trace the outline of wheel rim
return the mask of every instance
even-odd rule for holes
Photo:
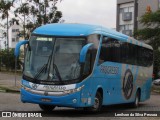
[[[136,99],[135,103],[137,107],[139,104],[139,96],[137,94]]]
[[[98,98],[95,98],[95,102],[93,107],[94,107],[95,110],[99,108],[99,105],[100,103]]]

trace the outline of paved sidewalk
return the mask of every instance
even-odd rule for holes
[[[16,75],[16,79],[15,81],[15,76],[13,72],[13,74],[11,73],[6,73],[0,72],[0,88],[3,88],[10,91],[16,91],[14,92],[18,91],[17,92],[19,91],[21,86],[21,82],[22,76],[18,75]]]

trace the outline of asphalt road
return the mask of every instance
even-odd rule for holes
[[[107,106],[103,107],[102,112],[101,112],[97,114],[93,113],[85,112],[81,110],[77,110],[70,108],[58,107],[51,113],[45,113],[40,109],[38,105],[34,104],[25,103],[21,103],[19,94],[5,93],[0,92],[0,111],[8,111],[23,112],[27,111],[31,112],[35,112],[42,113],[42,118],[34,118],[38,120],[41,119],[49,120],[47,119],[57,119],[55,120],[62,119],[88,119],[86,120],[93,119],[102,119],[106,120],[113,119],[124,119],[128,120],[128,117],[118,117],[114,115],[118,113],[123,113],[125,114],[133,112],[131,111],[135,111],[138,113],[143,113],[147,111],[153,111],[150,113],[156,113],[158,110],[160,113],[160,95],[156,94],[151,95],[151,97],[148,101],[141,103],[139,108],[131,108],[128,104],[118,105]],[[146,120],[146,119],[151,120],[159,120],[160,118],[160,117],[142,117],[139,119],[143,120],[143,119]],[[129,117],[129,119],[138,119],[140,118],[138,117]],[[8,118],[0,118],[1,119],[6,119],[8,120]],[[22,119],[22,118],[14,118],[16,119]],[[107,117],[109,116],[115,116],[113,117]],[[48,116],[49,117],[44,117],[44,116]],[[14,119],[13,118],[9,118],[12,119]]]

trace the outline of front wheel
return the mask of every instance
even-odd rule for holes
[[[98,92],[97,91],[94,101],[94,105],[93,106],[88,108],[85,108],[83,109],[89,111],[94,112],[99,112],[101,110],[102,104],[102,95]]]
[[[57,106],[47,105],[39,104],[39,107],[44,111],[49,112],[53,111],[53,109]]]

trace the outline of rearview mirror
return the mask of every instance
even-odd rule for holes
[[[25,40],[18,42],[16,45],[14,53],[15,57],[18,57],[20,52],[20,47],[25,44],[28,44],[30,42],[28,40]]]
[[[80,53],[79,63],[80,61],[80,63],[84,63],[86,58],[87,53],[89,49],[89,48],[93,46],[93,43],[88,43],[90,44],[85,45],[82,49]]]

